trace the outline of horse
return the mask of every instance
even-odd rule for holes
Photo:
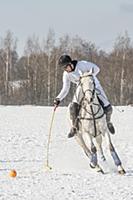
[[[95,85],[95,81],[92,72],[85,72],[84,74],[80,76],[80,80],[77,89],[81,91],[77,93],[80,94],[76,97],[78,101],[80,106],[79,113],[77,118],[78,122],[77,134],[74,136],[83,149],[85,153],[90,160],[90,167],[96,169],[97,172],[105,173],[104,172],[101,166],[99,165],[98,156],[97,152],[99,152],[103,161],[107,160],[106,159],[104,155],[102,146],[103,140],[103,138],[106,138],[107,145],[110,153],[119,174],[124,174],[126,173],[122,165],[122,163],[119,157],[111,140],[110,132],[109,131],[107,126],[106,117],[104,111],[104,110],[98,99]]]

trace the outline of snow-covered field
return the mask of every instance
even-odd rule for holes
[[[116,128],[116,134],[111,136],[112,140],[121,159],[124,167],[127,172],[126,175],[119,175],[117,172],[110,155],[106,154],[107,162],[102,164],[104,169],[107,173],[103,175],[96,172],[92,169],[90,169],[88,159],[83,152],[80,146],[76,143],[75,138],[67,139],[67,133],[69,129],[69,124],[66,115],[67,107],[60,107],[56,110],[52,132],[52,138],[50,146],[50,163],[53,169],[49,172],[45,172],[46,151],[49,128],[51,116],[53,111],[53,107],[15,106],[0,106],[0,200],[79,200],[133,200],[133,121],[133,107],[129,106],[125,107],[115,107],[114,110],[112,120]],[[10,169],[15,169],[17,172],[17,177],[12,179],[9,175]],[[106,152],[106,143],[104,149]]]

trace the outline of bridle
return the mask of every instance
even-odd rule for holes
[[[95,94],[96,90],[95,82],[93,76],[94,75],[86,75],[82,77],[81,76],[79,83],[79,84],[81,87],[83,96],[80,102],[80,103],[87,112],[88,112],[85,106],[84,105],[85,103],[83,102],[88,102],[85,104],[90,105],[94,105],[100,107],[102,107],[98,104],[94,103]],[[84,90],[83,87],[83,82],[82,84],[81,79],[84,77],[92,77],[93,83],[94,86],[92,90],[90,89],[88,89]],[[89,92],[91,93],[91,97],[89,101],[86,97],[86,93]],[[96,116],[99,111],[99,110],[98,110],[98,112],[95,113]],[[91,114],[90,112],[89,114]]]
[[[101,115],[97,116],[101,109],[101,107],[100,103],[94,103],[94,99],[96,94],[95,95],[96,90],[95,81],[93,77],[93,75],[88,74],[86,75],[82,75],[84,76],[80,78],[79,85],[80,85],[82,90],[83,96],[81,100],[80,104],[82,108],[83,109],[92,117],[84,117],[80,116],[82,117],[79,116],[79,120],[92,120],[94,125],[94,137],[98,136],[97,135],[96,120],[102,118],[104,114],[104,110]],[[86,89],[84,92],[83,87],[83,82],[82,84],[81,79],[85,77],[90,77],[88,76],[92,77],[94,88],[93,86],[93,90],[90,89]],[[92,94],[90,99],[89,101],[86,97],[86,93],[89,92]],[[94,112],[93,106],[97,106],[98,108],[96,112]],[[90,111],[88,111],[88,108],[87,110],[86,105],[89,105],[90,107]],[[85,103],[86,102],[88,103]]]

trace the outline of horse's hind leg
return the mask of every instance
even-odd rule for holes
[[[112,143],[110,143],[110,149],[111,155],[113,158],[114,162],[117,167],[119,173],[121,174],[125,174],[126,173],[123,167],[122,166],[121,160],[120,159],[116,151],[115,150],[115,149]]]
[[[118,172],[118,173],[123,174],[125,174],[126,173],[123,167],[122,166],[121,160],[120,159],[111,141],[111,140],[109,133],[107,139],[109,143],[109,149],[112,157],[116,166],[117,166]]]

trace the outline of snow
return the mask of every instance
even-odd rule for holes
[[[106,174],[100,174],[89,167],[89,160],[83,152],[81,148],[77,143],[74,138],[68,139],[67,137],[67,133],[69,129],[69,124],[66,115],[67,107],[59,107],[56,111],[54,121],[52,128],[52,136],[50,146],[50,153],[49,162],[52,167],[52,171],[45,171],[46,156],[47,142],[51,117],[53,111],[53,107],[18,106],[0,106],[0,200],[71,200],[129,200],[133,199],[133,192],[132,188],[133,182],[133,161],[132,157],[133,153],[133,127],[132,123],[133,107],[129,106],[121,107],[114,107],[114,110],[112,120],[116,128],[116,134],[111,136],[112,140],[121,159],[124,167],[127,173],[124,175],[119,175],[109,154],[106,153],[107,162],[104,163],[100,161]],[[10,169],[15,169],[17,172],[17,177],[13,178],[9,176]],[[105,142],[104,150],[106,151],[107,147]]]

